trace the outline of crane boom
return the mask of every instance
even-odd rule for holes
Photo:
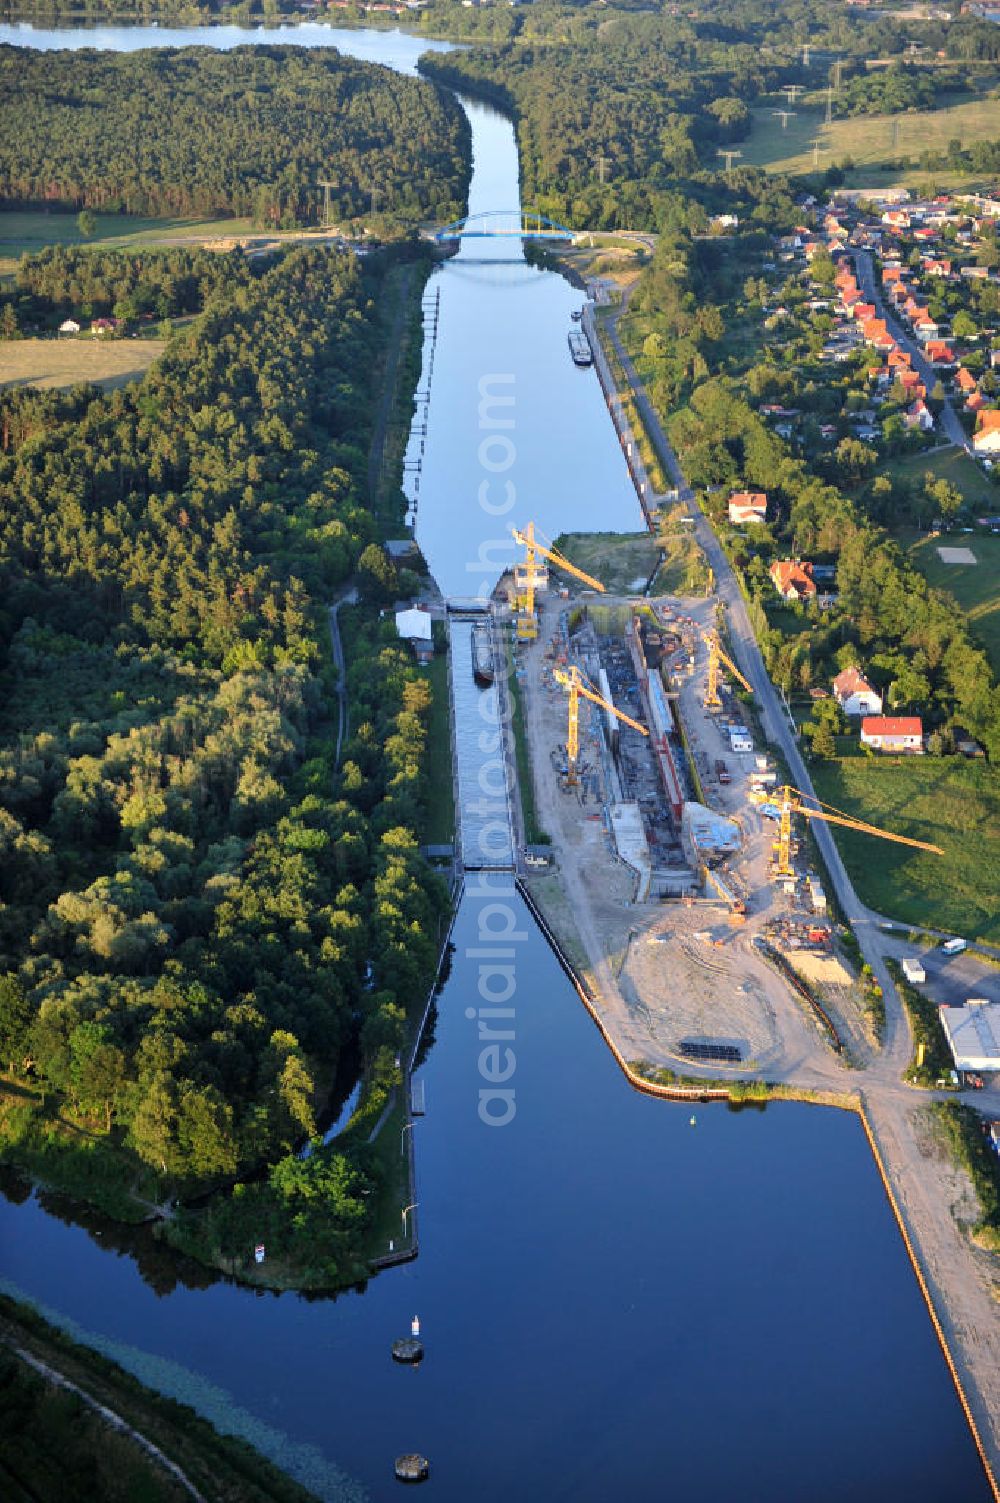
[[[932,853],[942,855],[942,849],[936,845],[893,833],[862,821],[851,818],[836,810],[820,810],[807,807],[800,801],[810,796],[789,785],[780,790],[781,796],[779,836],[776,848],[778,874],[782,876],[794,875],[791,860],[791,818],[793,812],[801,814],[807,818],[820,820]]]
[[[605,585],[572,563],[553,547],[544,545],[534,538],[533,524],[529,524],[528,533],[521,533],[517,528],[512,528],[512,534],[516,543],[527,548],[532,548],[561,570],[577,578],[598,592],[605,593]]]
[[[864,822],[800,806],[798,812],[811,819],[818,819],[879,837],[886,840],[902,844],[941,855],[945,853],[936,845],[886,831]]]
[[[535,616],[536,560],[539,554],[551,562],[554,566],[580,580],[592,588],[603,593],[604,585],[571,563],[556,550],[541,543],[535,536],[535,524],[530,522],[523,533],[516,528],[511,529],[514,541],[526,549],[524,564],[515,566],[515,584],[518,614],[518,636],[523,639],[533,639],[537,634],[537,622]]]
[[[569,708],[567,747],[567,780],[571,785],[577,782],[577,767],[579,751],[579,699],[581,695],[646,736],[650,735],[648,729],[617,708],[583,683],[580,669],[573,664],[568,670],[554,669],[555,680],[569,689]]]

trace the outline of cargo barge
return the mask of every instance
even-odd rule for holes
[[[473,673],[476,682],[484,686],[491,685],[494,681],[495,674],[492,647],[489,626],[484,621],[474,624],[472,633],[473,655]]]
[[[579,367],[590,367],[593,362],[593,355],[589,340],[585,332],[581,329],[574,328],[569,331],[568,342],[573,361]]]

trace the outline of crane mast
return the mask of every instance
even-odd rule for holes
[[[604,593],[604,585],[574,565],[555,549],[540,542],[535,535],[535,523],[529,522],[523,533],[515,527],[511,529],[514,541],[525,548],[524,562],[516,565],[514,571],[518,618],[518,637],[522,640],[533,640],[537,635],[537,620],[535,612],[535,595],[537,584],[538,556],[542,557],[562,571],[576,578],[598,592]]]
[[[704,703],[706,708],[720,708],[722,703],[719,692],[720,664],[724,664],[743,687],[749,692],[753,692],[752,687],[729,656],[722,650],[718,632],[713,630],[704,634],[709,653],[706,696]]]
[[[649,734],[647,728],[621,711],[584,683],[580,670],[575,664],[567,670],[559,669],[554,670],[555,679],[569,690],[567,753],[567,782],[572,785],[578,783],[579,731],[579,700],[581,696],[608,711],[620,720],[645,736]]]

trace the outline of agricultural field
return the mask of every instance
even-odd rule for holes
[[[0,271],[9,271],[22,254],[37,251],[48,245],[90,245],[107,249],[145,244],[195,243],[210,239],[252,235],[251,221],[234,219],[207,221],[184,219],[158,219],[112,214],[96,214],[97,229],[93,236],[85,237],[80,233],[76,213],[38,211],[8,211],[0,213]]]
[[[849,157],[856,165],[846,180],[853,186],[877,185],[887,186],[899,179],[914,180],[913,171],[872,175],[872,168],[907,157],[916,157],[925,150],[946,151],[951,140],[959,139],[964,147],[978,140],[995,140],[1000,133],[1000,98],[965,99],[933,111],[856,117],[825,124],[824,111],[800,107],[783,128],[773,103],[753,111],[752,133],[742,148],[742,162],[790,174],[803,174],[814,170],[813,142],[819,140],[818,163],[821,169]],[[941,184],[949,175],[944,169],[931,175]]]
[[[0,343],[0,387],[28,385],[41,389],[67,389],[81,382],[89,382],[109,390],[141,377],[167,346],[164,340],[148,338],[103,339],[86,336],[66,339],[24,339]]]
[[[814,764],[811,775],[819,797],[844,813],[894,832],[938,844],[945,853],[940,857],[834,826],[830,827],[860,898],[876,911],[911,924],[944,929],[971,938],[1000,944],[1000,779],[987,764],[959,759],[852,757]]]
[[[949,591],[964,612],[973,633],[989,656],[995,672],[1000,676],[1000,536],[977,534],[970,536],[949,534],[941,537],[922,537],[908,548],[908,558],[931,585]],[[976,564],[946,564],[939,557],[937,548],[942,545],[966,545],[976,559]]]

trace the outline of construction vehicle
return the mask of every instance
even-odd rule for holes
[[[749,693],[753,693],[753,688],[722,648],[719,634],[715,629],[703,633],[709,655],[706,693],[704,703],[705,708],[721,708],[722,702],[719,692],[720,672],[720,665],[725,665],[737,680]]]
[[[792,813],[798,813],[809,819],[815,819],[852,829],[914,848],[941,855],[943,851],[938,846],[893,833],[848,816],[825,804],[822,809],[807,807],[801,800],[812,797],[791,786],[787,785],[776,791],[780,799],[779,810],[780,819],[778,840],[774,844],[774,875],[780,878],[795,876],[792,861]],[[817,804],[823,802],[815,798]]]
[[[649,735],[647,728],[621,711],[594,690],[593,686],[586,682],[577,665],[571,665],[568,670],[558,668],[554,669],[554,679],[569,690],[569,711],[567,745],[567,767],[566,780],[568,787],[578,783],[579,739],[579,698],[582,696],[612,714],[620,720],[645,736]]]
[[[547,580],[547,574],[537,560],[540,556],[562,571],[576,578],[594,590],[603,593],[605,588],[601,583],[574,565],[553,547],[542,543],[535,537],[535,524],[530,522],[523,533],[516,528],[511,528],[514,541],[526,549],[524,562],[514,566],[515,607],[517,614],[517,635],[520,641],[536,639],[538,628],[535,607],[535,592]]]
[[[706,889],[712,886],[727,906],[729,911],[729,921],[734,925],[743,925],[746,921],[746,904],[718,871],[703,863],[701,867],[701,876]]]

